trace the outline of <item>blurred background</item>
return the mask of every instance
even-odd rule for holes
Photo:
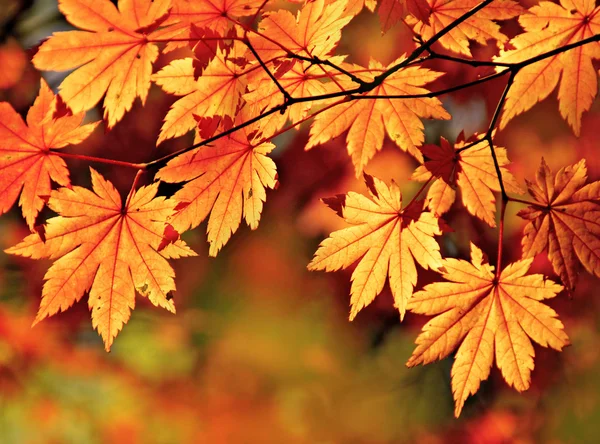
[[[454,419],[450,379],[451,359],[409,370],[405,366],[425,317],[409,314],[401,325],[388,288],[351,323],[347,321],[351,270],[334,273],[310,273],[305,269],[321,239],[345,224],[318,199],[351,190],[365,192],[365,186],[355,178],[343,137],[306,153],[307,127],[279,136],[273,156],[279,168],[280,189],[269,193],[259,229],[253,232],[243,225],[216,259],[208,258],[204,224],[184,237],[200,256],[172,262],[177,271],[176,316],[159,310],[140,297],[131,318],[107,355],[91,323],[85,301],[31,329],[49,261],[33,261],[0,253],[0,443],[456,443],[592,443],[600,438],[600,282],[583,273],[572,299],[563,294],[549,304],[559,312],[573,344],[560,353],[537,347],[532,387],[522,395],[506,386],[497,369],[467,403],[460,419]],[[584,117],[582,136],[577,140],[559,114],[555,94],[512,122],[497,138],[508,150],[518,180],[533,179],[542,155],[554,170],[587,157],[590,179],[597,180],[600,174],[596,125],[600,125],[598,102]],[[8,101],[24,116],[38,92],[40,75],[29,63],[38,43],[55,31],[70,29],[58,11],[56,0],[2,0],[0,7],[0,101]],[[71,152],[142,163],[191,144],[186,136],[154,147],[162,119],[173,100],[153,85],[146,107],[138,103],[110,133],[101,128]],[[345,30],[338,54],[350,54],[350,61],[366,64],[371,57],[386,64],[415,47],[409,29],[400,24],[382,36],[377,15],[364,10]],[[427,142],[436,143],[441,135],[453,141],[460,132],[484,131],[504,85],[503,79],[442,98],[454,120],[427,123]],[[445,256],[467,257],[470,239],[494,257],[497,233],[468,215],[458,203],[446,219],[457,231],[440,239]],[[407,180],[417,164],[388,140],[366,171],[387,181],[395,179],[409,199],[420,186]],[[29,233],[17,208],[0,219],[0,250],[13,245]],[[432,86],[435,90],[471,80],[486,71],[440,62],[430,67],[451,72]],[[519,258],[522,221],[514,215],[521,207],[512,203],[507,212],[507,261]],[[125,194],[133,179],[131,172],[93,164]],[[88,164],[68,160],[74,184],[87,186],[89,181]],[[532,270],[555,277],[545,257],[538,257]],[[487,47],[473,46],[475,57],[488,57],[496,50],[493,44]],[[43,73],[53,89],[57,87],[65,73]],[[419,286],[435,280],[435,274],[420,271]],[[504,24],[507,34],[519,32],[517,22]],[[102,114],[93,109],[87,119],[98,120]],[[163,56],[155,66],[155,71],[170,61]]]

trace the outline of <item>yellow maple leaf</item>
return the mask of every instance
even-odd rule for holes
[[[439,267],[442,261],[438,245],[433,236],[442,234],[437,219],[432,213],[420,211],[417,204],[402,208],[402,197],[398,186],[394,181],[388,187],[383,181],[365,174],[365,180],[371,195],[371,199],[353,192],[325,201],[341,215],[351,226],[334,232],[321,243],[314,257],[308,266],[309,270],[334,271],[348,267],[360,259],[352,275],[350,320],[354,319],[360,310],[370,304],[382,290],[388,275],[395,306],[403,317],[417,279],[415,260],[425,269]]]
[[[288,93],[292,98],[306,98],[326,94],[333,91],[335,87],[332,82],[324,83],[332,73],[327,71],[323,74],[323,68],[303,61],[296,61],[293,66],[278,77],[278,82]],[[252,109],[252,115],[258,115],[284,103],[284,96],[272,79],[262,70],[260,75],[255,77],[248,85],[249,92],[243,96],[246,105]],[[283,113],[272,113],[261,120],[261,125],[265,128],[269,128],[272,133],[280,130],[288,119],[293,123],[297,123],[304,119],[315,102],[305,101],[290,105]],[[341,57],[333,57],[328,59],[334,63],[343,61]],[[332,100],[320,100],[317,104],[324,105]]]
[[[429,315],[438,315],[424,326],[416,341],[417,346],[407,364],[410,367],[420,364],[427,364],[446,357],[458,347],[451,373],[452,377],[452,389],[456,405],[455,414],[458,418],[468,396],[477,392],[481,382],[488,378],[495,354],[497,365],[507,383],[520,392],[529,388],[535,353],[531,340],[543,346],[560,350],[570,343],[556,312],[540,301],[554,297],[564,288],[539,274],[527,275],[533,259],[526,259],[510,264],[496,277],[492,266],[487,264],[480,249],[471,243],[471,262],[457,259],[442,259],[442,275],[450,282],[439,282],[427,285],[423,290],[414,294],[408,307],[411,312]]]
[[[423,154],[428,160],[414,171],[412,179],[422,182],[431,181],[432,176],[436,178],[432,183],[428,191],[426,200],[428,208],[439,216],[447,212],[455,200],[457,186],[461,191],[463,204],[470,213],[486,222],[492,227],[496,226],[495,216],[496,204],[493,192],[500,192],[500,187],[489,144],[486,140],[482,140],[482,136],[476,134],[468,141],[459,141],[453,147],[446,139],[441,138],[440,146],[432,145],[424,145],[421,150]],[[493,147],[502,173],[502,177],[506,191],[522,194],[522,191],[514,177],[506,167],[509,163],[505,147]],[[478,142],[467,150],[461,150],[467,142]]]
[[[267,155],[276,147],[270,143],[257,143],[261,136],[257,125],[250,125],[226,137],[222,137],[210,145],[201,147],[179,156],[172,160],[157,173],[157,178],[170,183],[188,182],[173,196],[173,200],[180,202],[177,212],[169,219],[169,223],[179,232],[196,227],[210,214],[207,231],[210,244],[209,254],[214,257],[238,228],[243,217],[252,229],[257,229],[266,195],[266,188],[276,188],[278,183],[275,164]],[[239,119],[245,119],[243,111]]]
[[[358,178],[371,158],[382,148],[385,132],[402,149],[422,162],[423,158],[418,148],[424,141],[422,118],[449,119],[450,115],[445,110],[438,98],[414,98],[410,99],[356,99],[336,106],[318,115],[312,124],[306,150],[326,142],[349,129],[347,137],[347,147],[354,165]],[[444,74],[416,66],[410,66],[399,70],[385,79],[382,83],[366,95],[410,95],[429,93],[423,86],[437,79]],[[366,81],[372,81],[374,77],[404,60],[404,56],[386,66],[372,60],[367,69],[354,65],[344,66],[345,69]],[[356,84],[350,81],[340,79],[339,83],[345,89],[355,88]]]
[[[90,135],[99,122],[81,125],[84,118],[84,113],[54,117],[58,100],[42,78],[39,94],[27,115],[27,125],[9,103],[0,103],[0,215],[10,209],[20,194],[19,203],[28,226],[33,229],[37,215],[44,205],[44,198],[51,193],[51,180],[63,186],[70,186],[69,172],[63,159],[50,151],[50,149],[62,148],[68,145],[80,143]]]
[[[522,69],[518,72],[508,93],[499,126],[503,129],[512,118],[532,108],[535,104],[549,96],[560,80],[558,95],[560,113],[567,121],[576,135],[580,134],[582,113],[590,108],[597,91],[597,75],[591,60],[600,58],[600,42],[593,42],[534,63]],[[517,63],[568,44],[577,42],[600,33],[600,7],[596,7],[594,1],[578,0],[562,0],[560,5],[547,1],[543,1],[529,9],[527,14],[521,16],[518,21],[526,31],[509,41],[515,49],[502,52],[494,61],[508,63]]]
[[[231,50],[217,49],[216,55],[209,63],[197,80],[194,79],[194,72],[193,59],[190,58],[175,60],[160,71],[152,76],[153,80],[167,92],[185,96],[174,102],[166,116],[157,141],[157,145],[169,138],[181,136],[197,126],[196,116],[206,117],[223,116],[234,117],[237,113],[241,98],[246,89],[247,78],[244,74],[249,68],[240,65],[238,61],[243,59],[247,49],[242,43],[236,41]]]
[[[46,226],[44,240],[36,233],[29,235],[19,244],[6,250],[7,253],[38,259],[47,258],[56,259],[45,275],[41,303],[34,324],[61,311],[66,310],[89,291],[88,303],[94,325],[103,339],[108,352],[114,339],[127,321],[135,304],[135,291],[147,297],[153,304],[174,312],[175,308],[170,292],[175,290],[174,271],[165,258],[195,255],[180,239],[169,245],[162,254],[156,250],[163,242],[167,219],[173,212],[177,202],[156,196],[159,182],[131,191],[124,206],[117,190],[95,170],[91,169],[93,191],[77,186],[52,191],[47,205],[60,216],[49,219]]]
[[[32,61],[37,69],[49,71],[62,71],[76,69],[64,79],[59,88],[62,97],[70,108],[76,113],[88,110],[96,105],[104,95],[104,116],[112,128],[131,108],[137,96],[145,103],[150,85],[152,65],[158,56],[158,46],[148,41],[153,38],[152,32],[168,16],[171,0],[132,0],[119,2],[119,10],[108,0],[59,0],[59,9],[71,24],[84,30],[56,32],[41,46]]]
[[[524,9],[514,0],[496,0],[479,11],[473,16],[464,21],[440,38],[439,43],[445,48],[457,53],[468,56],[472,55],[469,46],[469,41],[474,41],[483,45],[489,40],[496,40],[500,48],[509,38],[501,32],[500,27],[494,20],[508,20],[523,13]],[[406,21],[423,40],[428,40],[479,4],[481,0],[425,0],[430,9],[429,24],[425,23],[414,16],[409,16]]]
[[[534,197],[536,205],[520,211],[519,216],[530,221],[525,227],[522,241],[524,257],[532,257],[546,250],[555,271],[570,292],[575,288],[580,262],[589,273],[600,277],[600,181],[587,184],[587,172],[585,160],[559,170],[553,180],[552,173],[543,158],[534,183],[528,182],[529,193]]]
[[[341,37],[341,29],[350,22],[353,17],[347,13],[348,0],[342,0],[330,1],[322,0],[306,2],[295,17],[291,12],[284,10],[279,10],[273,13],[265,13],[258,27],[259,34],[253,32],[248,36],[251,43],[263,60],[271,60],[277,57],[286,56],[288,52],[304,56],[321,57],[325,58],[337,45]]]

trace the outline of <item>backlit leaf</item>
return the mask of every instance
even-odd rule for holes
[[[164,24],[169,26],[162,30],[157,31],[156,36],[163,40],[168,42],[165,49],[166,52],[188,45],[187,39],[193,36],[192,27],[204,27],[220,35],[225,35],[238,19],[256,14],[259,7],[264,4],[264,0],[172,0],[172,6],[169,17]]]
[[[238,228],[243,217],[252,229],[257,229],[264,202],[266,198],[266,188],[277,188],[276,165],[267,155],[275,148],[271,143],[256,143],[260,137],[256,125],[252,125],[216,141],[210,145],[201,147],[179,156],[172,160],[157,173],[157,178],[170,183],[189,181],[173,196],[173,200],[180,202],[177,212],[169,219],[169,223],[180,233],[198,225],[209,216],[207,229],[210,246],[209,254],[214,257]]]
[[[496,40],[499,46],[508,41],[508,37],[500,31],[500,26],[493,20],[507,20],[524,13],[524,9],[514,0],[497,0],[487,5],[471,17],[462,22],[440,38],[439,43],[447,49],[460,54],[471,56],[469,41],[474,41],[483,45],[489,40]],[[428,25],[417,14],[423,14],[423,4],[413,5],[414,17],[409,17],[407,21],[425,42],[479,4],[480,0],[423,0],[429,5],[430,13]]]
[[[582,112],[589,110],[597,91],[597,75],[592,63],[593,59],[600,58],[600,42],[593,42],[534,63],[521,69],[515,77],[514,84],[509,91],[500,122],[501,129],[514,117],[532,108],[535,104],[549,96],[560,80],[558,95],[560,113],[567,121],[577,136],[580,132]],[[517,63],[566,45],[577,42],[600,33],[600,7],[596,7],[595,2],[586,0],[562,0],[560,4],[543,1],[529,9],[528,13],[521,16],[518,21],[526,31],[509,41],[515,49],[501,52],[500,56],[494,59],[499,62]]]
[[[156,196],[159,182],[131,191],[124,206],[117,190],[97,172],[91,169],[93,191],[77,186],[52,191],[47,205],[59,215],[48,220],[45,230],[45,241],[36,233],[30,235],[17,245],[6,250],[7,253],[38,259],[47,258],[55,260],[45,276],[42,299],[35,323],[67,309],[89,291],[88,303],[93,325],[103,338],[106,350],[110,350],[114,339],[130,317],[130,311],[134,308],[136,291],[149,299],[153,304],[174,312],[175,306],[169,293],[175,290],[174,272],[165,258],[157,249],[163,240],[167,219],[172,215],[177,202]],[[181,240],[167,250],[169,258],[195,255]]]
[[[587,184],[587,172],[585,160],[559,170],[554,177],[552,172],[543,160],[534,183],[528,182],[529,193],[534,197],[536,204],[520,211],[519,216],[530,221],[525,228],[522,242],[524,257],[532,257],[546,251],[555,271],[569,291],[574,290],[580,263],[589,272],[600,277],[600,181]]]
[[[495,216],[496,204],[494,193],[501,191],[489,144],[486,140],[481,140],[471,147],[465,150],[460,150],[468,143],[463,141],[456,143],[453,147],[446,139],[441,138],[440,146],[432,145],[426,145],[421,148],[422,153],[428,160],[416,169],[412,179],[423,182],[431,181],[426,200],[428,208],[435,214],[442,215],[449,210],[455,199],[457,186],[461,191],[463,204],[470,213],[486,222],[492,227],[496,226]],[[493,147],[501,169],[502,177],[506,191],[519,194],[523,192],[512,174],[506,167],[509,163],[505,148]],[[482,137],[476,135],[470,141],[475,142]]]
[[[480,249],[471,243],[471,262],[458,259],[443,259],[440,270],[447,282],[439,282],[427,285],[423,290],[415,293],[408,306],[409,310],[417,313],[437,316],[427,323],[416,341],[417,346],[407,364],[410,367],[420,364],[427,364],[446,357],[458,348],[452,368],[452,389],[456,405],[455,416],[459,416],[466,399],[479,390],[480,382],[487,379],[495,357],[497,365],[507,383],[520,392],[530,387],[535,355],[531,340],[543,346],[560,350],[570,342],[555,311],[540,301],[554,297],[564,288],[538,274],[526,275],[533,259],[526,259],[508,265],[496,279],[493,267],[487,264]]]
[[[348,130],[347,147],[358,177],[373,156],[382,148],[385,132],[403,150],[420,160],[424,159],[418,149],[424,140],[422,118],[450,119],[450,115],[446,112],[438,98],[383,99],[357,99],[339,105],[318,115],[311,127],[309,140],[305,149],[324,143]],[[422,87],[438,78],[443,74],[416,66],[410,66],[399,70],[385,79],[381,84],[365,95],[369,96],[384,95],[409,95],[424,94],[429,91]],[[400,62],[405,58],[400,58],[386,67],[372,59],[368,69],[353,65],[344,68],[366,81],[370,81],[377,75]],[[356,88],[356,84],[348,80],[339,82],[344,89]]]
[[[442,263],[439,247],[433,236],[442,234],[436,217],[431,213],[418,211],[418,206],[402,207],[402,197],[398,185],[393,181],[389,186],[380,180],[365,174],[365,179],[372,198],[353,192],[327,200],[328,205],[341,210],[340,216],[352,226],[334,232],[321,243],[314,257],[308,266],[309,270],[335,271],[346,268],[359,261],[352,275],[350,320],[354,319],[360,310],[371,303],[382,290],[387,276],[395,303],[403,319],[407,303],[411,297],[417,281],[416,261],[425,269],[437,269]]]
[[[346,9],[348,1],[344,0],[329,1],[321,0],[306,3],[296,16],[286,10],[280,10],[273,13],[266,13],[259,24],[258,30],[260,34],[253,33],[249,35],[250,41],[263,60],[270,60],[279,56],[285,56],[289,52],[304,56],[313,56],[325,58],[337,45],[341,37],[341,29],[351,21],[353,15],[348,15]]]
[[[19,204],[29,227],[33,229],[36,217],[44,205],[44,197],[50,196],[51,180],[63,186],[70,186],[69,173],[65,161],[49,149],[62,148],[70,144],[78,144],[88,137],[97,126],[98,122],[81,126],[85,114],[67,115],[54,118],[58,100],[42,78],[39,95],[27,113],[27,125],[9,103],[0,103],[0,215],[10,209],[20,194]]]
[[[59,88],[62,97],[73,112],[79,113],[95,106],[104,95],[104,115],[109,127],[113,127],[133,105],[134,100],[138,97],[145,103],[150,85],[152,66],[158,56],[158,46],[149,42],[153,37],[153,31],[162,23],[169,13],[171,0],[120,0],[118,9],[108,0],[59,0],[59,9],[71,24],[83,30],[60,32],[54,33],[39,49],[33,60],[35,67],[41,70],[52,71],[76,70],[64,79]]]
[[[247,79],[243,72],[248,69],[240,65],[238,60],[242,58],[246,52],[246,47],[237,41],[230,53],[219,48],[215,57],[204,70],[198,79],[194,80],[195,72],[192,58],[175,60],[153,76],[153,80],[169,93],[180,95],[185,95],[172,105],[164,120],[160,135],[157,141],[157,145],[167,139],[180,136],[196,127],[197,122],[194,116],[209,117],[221,117],[228,116],[233,118],[238,110],[241,98],[246,89]]]

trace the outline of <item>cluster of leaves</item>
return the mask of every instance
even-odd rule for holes
[[[9,210],[17,200],[32,233],[6,253],[55,260],[46,275],[37,322],[70,307],[87,292],[93,323],[109,349],[135,304],[135,292],[173,312],[174,271],[167,261],[195,254],[179,236],[208,218],[209,255],[216,256],[244,220],[256,230],[268,190],[279,186],[271,139],[312,119],[306,150],[343,135],[357,177],[363,174],[371,197],[352,192],[324,201],[352,226],[335,232],[320,245],[308,269],[332,271],[358,264],[352,273],[351,320],[381,292],[387,279],[402,319],[407,311],[435,316],[423,329],[408,366],[442,359],[458,348],[451,378],[458,416],[467,397],[488,377],[494,358],[506,381],[520,391],[529,388],[534,352],[531,341],[560,350],[569,342],[556,313],[541,301],[555,297],[564,287],[538,274],[527,274],[534,256],[546,252],[566,290],[573,291],[580,266],[600,277],[600,182],[588,183],[584,159],[553,174],[542,160],[535,183],[526,183],[533,202],[507,195],[524,193],[508,168],[507,150],[494,145],[495,135],[513,118],[547,97],[559,84],[559,112],[579,135],[583,113],[590,109],[598,87],[592,60],[600,57],[600,9],[582,0],[545,1],[526,10],[514,0],[384,0],[380,1],[315,0],[296,5],[297,13],[270,7],[268,0],[120,0],[117,7],[107,0],[59,0],[59,9],[77,30],[54,33],[33,56],[33,66],[42,71],[70,71],[55,95],[44,81],[25,122],[8,103],[0,103],[0,214]],[[92,190],[71,185],[68,168],[61,148],[83,142],[100,122],[82,124],[86,112],[102,102],[107,131],[117,125],[139,97],[143,106],[153,82],[168,94],[178,97],[167,113],[156,144],[194,132],[195,144],[144,164],[88,157],[84,159],[139,171],[124,203],[112,184],[91,168]],[[438,97],[506,76],[509,80],[486,132],[437,145],[425,144],[423,119],[451,119]],[[417,48],[386,65],[372,59],[367,67],[351,63],[336,51],[344,28],[364,7],[378,11],[384,33],[402,20],[415,33]],[[443,258],[436,237],[450,229],[441,217],[453,206],[458,189],[467,212],[494,228],[497,224],[496,194],[501,196],[496,267],[492,267],[477,246],[471,244],[471,261]],[[386,136],[420,163],[412,178],[423,183],[421,190],[404,206],[400,189],[363,172],[380,149]],[[518,214],[528,221],[523,238],[523,259],[502,267],[503,217],[510,201],[529,205]],[[429,89],[445,73],[426,67],[436,59],[474,67],[493,67],[491,73],[470,82],[436,90]],[[416,292],[418,266],[439,272],[447,282],[433,283]],[[498,54],[489,60],[473,59],[470,43],[486,45],[495,40]],[[509,39],[498,22],[517,19],[524,31]],[[172,197],[157,196],[159,181],[182,184]],[[153,73],[160,52],[176,54],[169,64]],[[58,215],[42,222],[37,219],[45,204]],[[155,178],[151,186],[137,187],[142,173]]]

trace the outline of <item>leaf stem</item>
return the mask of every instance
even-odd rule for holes
[[[350,95],[351,99],[363,100],[366,99],[405,99],[428,98],[432,98],[454,92],[484,83],[503,76],[511,71],[510,69],[506,69],[464,84],[458,85],[441,90],[422,94],[404,95]]]
[[[539,208],[544,208],[544,206],[536,202],[526,200],[518,198],[512,197],[508,197],[508,202],[514,202],[518,203]]]
[[[144,169],[139,169],[136,174],[132,183],[132,186],[127,198],[124,209],[125,209],[129,208],[130,202],[133,195],[136,189],[137,185],[138,182],[140,178],[145,171]]]
[[[436,176],[432,174],[431,174],[428,180],[422,184],[422,185],[417,192],[412,198],[409,202],[404,208],[406,209],[416,202],[419,196],[424,190],[432,181]]]
[[[504,228],[504,223],[507,201],[503,199],[501,203],[501,209],[499,225],[498,232],[498,249],[497,247],[498,252],[496,264],[496,280],[498,281],[500,277],[502,269],[502,263]]]
[[[410,56],[373,80],[377,83],[377,85],[381,84],[385,79],[421,56],[424,52],[428,52],[432,45],[437,42],[443,37],[462,23],[493,2],[495,0],[485,0],[455,20],[446,27],[441,30],[413,51]]]
[[[262,68],[270,78],[277,87],[282,94],[283,94],[285,103],[289,102],[292,98],[289,94],[274,75],[269,69],[259,55],[253,46],[247,38],[243,38],[243,42],[248,48],[252,53]]]
[[[73,159],[112,165],[119,166],[136,169],[144,169],[147,165],[142,163],[143,164],[129,162],[96,157],[77,154],[67,153],[60,151],[49,151],[48,155],[54,155],[59,157]]]
[[[512,71],[501,97],[497,104],[496,110],[493,115],[484,139],[488,141],[494,165],[497,175],[502,196],[503,203],[508,202],[508,196],[506,192],[502,176],[501,168],[495,152],[492,135],[498,119],[501,113],[509,91],[513,84],[516,72]]]

